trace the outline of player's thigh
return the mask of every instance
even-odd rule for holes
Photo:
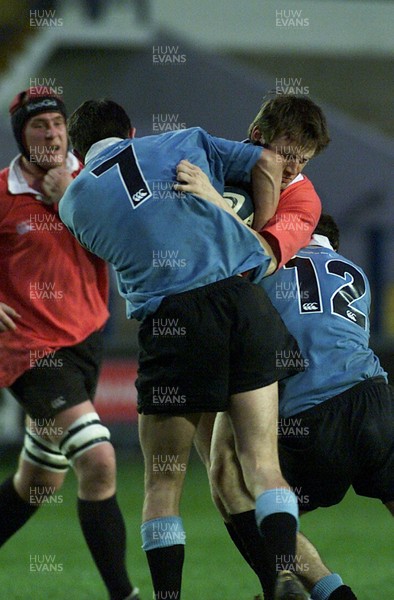
[[[48,428],[49,438],[52,442],[59,443],[75,424],[78,421],[85,415],[97,415],[96,411],[92,402],[88,399],[80,403],[64,410],[55,415],[51,420],[51,427]],[[30,426],[34,429],[36,421],[32,420]],[[40,431],[40,426],[37,430]]]

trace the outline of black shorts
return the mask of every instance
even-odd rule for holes
[[[157,311],[142,322],[139,332],[140,355],[138,377],[136,383],[138,394],[138,411],[144,414],[176,414],[198,412],[214,412],[227,410],[230,395],[261,388],[301,370],[277,360],[283,351],[299,354],[299,349],[265,292],[260,288],[238,275],[212,284],[165,298]]]
[[[89,399],[93,400],[97,385],[103,350],[103,337],[101,331],[94,333],[77,345],[62,348],[57,351],[38,360],[35,366],[26,371],[10,386],[10,390],[29,416],[34,419],[40,419],[51,418],[66,409],[81,403]]]
[[[300,510],[313,510],[319,507],[327,507],[340,503],[351,485],[358,495],[379,499],[384,503],[394,500],[394,388],[386,383],[383,377],[375,377],[360,383],[341,394],[315,407],[287,419],[281,420],[278,432],[279,436],[279,454],[283,474],[298,496]]]

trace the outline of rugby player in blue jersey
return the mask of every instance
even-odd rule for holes
[[[324,215],[320,220],[310,244],[301,250],[280,270],[260,282],[289,329],[299,342],[302,355],[277,353],[278,364],[302,363],[306,370],[280,382],[279,448],[281,467],[286,478],[297,493],[300,510],[304,512],[339,503],[352,485],[357,494],[380,499],[394,515],[394,460],[393,441],[394,419],[394,394],[377,357],[369,347],[369,314],[371,301],[368,280],[360,267],[338,254],[339,232],[331,216]],[[254,505],[245,487],[237,461],[231,428],[225,413],[216,418],[212,447],[210,478],[215,502],[225,519],[234,526],[230,529],[233,540],[262,581],[266,600],[272,599],[273,584],[268,569],[264,573],[266,548],[255,530]],[[354,600],[356,596],[337,574],[330,573],[312,546],[302,535],[298,538],[296,571],[310,591],[312,600]],[[189,170],[188,189],[197,194],[204,192],[204,197],[216,196],[206,180],[194,167]]]
[[[84,247],[114,265],[117,274],[119,291],[126,301],[128,316],[142,321],[139,333],[140,353],[137,386],[140,417],[140,438],[145,460],[145,495],[142,530],[143,547],[146,551],[156,598],[180,598],[185,535],[179,512],[179,504],[189,453],[201,414],[227,410],[234,429],[238,455],[247,487],[256,504],[256,515],[259,532],[269,544],[270,571],[277,581],[274,600],[304,600],[305,594],[299,580],[289,572],[288,556],[294,556],[297,524],[297,500],[280,473],[276,443],[277,381],[296,372],[294,368],[276,368],[276,351],[299,352],[262,288],[254,284],[276,267],[276,259],[264,239],[246,227],[225,202],[212,202],[172,189],[177,176],[177,164],[185,158],[200,166],[218,191],[223,192],[225,180],[252,182],[258,219],[265,223],[274,215],[278,202],[284,165],[275,153],[255,146],[215,138],[198,128],[132,140],[128,138],[130,122],[124,110],[116,103],[107,101],[86,101],[69,119],[69,135],[75,150],[86,165],[84,171],[68,189],[59,206],[60,217]],[[172,192],[163,199],[160,192],[167,183]],[[250,278],[239,277],[247,271]]]
[[[306,370],[280,383],[279,451],[282,470],[286,478],[297,493],[300,511],[305,512],[339,503],[351,485],[361,495],[380,499],[394,515],[394,454],[393,450],[394,404],[393,388],[387,383],[387,376],[369,345],[369,324],[370,294],[368,280],[360,267],[338,254],[338,231],[330,216],[324,215],[319,223],[310,245],[300,251],[279,271],[261,283],[289,329],[299,342]],[[236,466],[236,457],[227,423],[219,416],[215,425],[215,438],[221,446],[213,444],[212,484],[218,497],[222,513],[235,523],[253,515],[253,503],[249,501]],[[330,573],[309,543],[300,537],[297,552],[297,573],[302,577],[314,600],[351,600],[356,598],[351,589],[344,585],[339,575]],[[251,527],[248,539],[243,536],[243,545],[247,547],[248,558],[261,576],[261,566],[264,562],[264,551]],[[279,361],[288,362],[298,360],[295,355],[278,356]]]

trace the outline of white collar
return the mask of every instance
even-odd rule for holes
[[[8,191],[12,194],[22,194],[26,193],[33,194],[38,199],[42,199],[43,195],[28,185],[20,165],[21,153],[14,158],[10,164],[8,178]],[[75,156],[70,152],[68,151],[66,161],[66,170],[71,173],[79,169],[79,162]]]
[[[308,246],[321,246],[329,249],[334,250],[330,243],[329,239],[326,236],[318,234],[313,234]]]
[[[300,173],[286,186],[285,190],[286,189],[292,185],[300,181],[304,180],[304,176]]]
[[[110,146],[121,141],[124,141],[124,139],[117,137],[110,137],[101,140],[93,144],[88,151],[85,157],[85,164],[94,158],[105,149]]]

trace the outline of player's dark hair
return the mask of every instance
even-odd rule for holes
[[[70,140],[73,147],[83,160],[87,152],[92,145],[98,141],[110,137],[118,137],[124,139],[128,137],[131,127],[131,122],[126,112],[120,105],[113,101],[106,99],[90,100],[85,102],[76,109],[68,119],[68,131]]]
[[[314,150],[316,156],[328,145],[330,141],[326,119],[320,107],[309,98],[304,96],[289,95],[281,94],[269,99],[264,102],[260,110],[249,127],[248,136],[252,141],[252,131],[257,126],[267,145],[276,138],[285,136],[299,145],[306,150]]]
[[[321,214],[319,221],[314,231],[314,233],[326,236],[329,240],[334,250],[338,252],[339,246],[339,230],[337,225],[333,218],[327,214]]]

